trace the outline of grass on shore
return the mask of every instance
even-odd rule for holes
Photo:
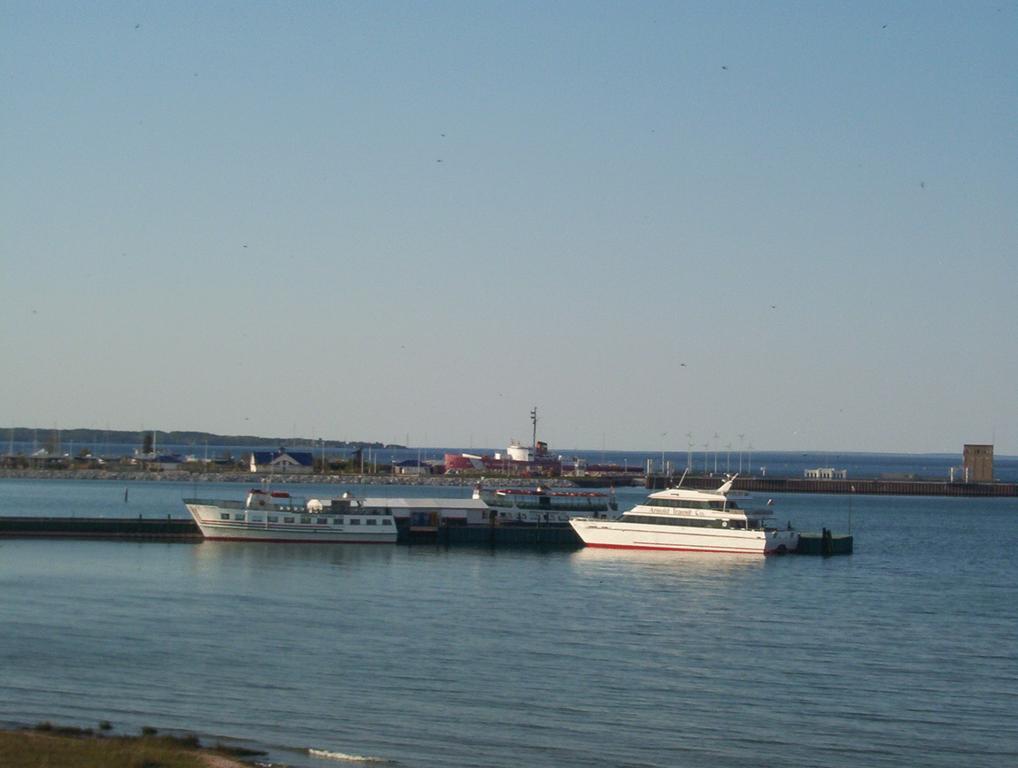
[[[236,758],[238,752],[219,747],[208,750],[203,748],[197,738],[192,736],[178,737],[157,734],[154,728],[144,728],[141,736],[109,736],[86,729],[53,726],[47,722],[30,729],[0,732],[0,765],[4,768],[209,768],[208,755]],[[108,729],[100,725],[100,731]]]

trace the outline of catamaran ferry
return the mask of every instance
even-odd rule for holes
[[[271,491],[264,489],[251,489],[244,501],[185,499],[184,504],[206,539],[221,540],[326,543],[396,543],[397,529],[392,509],[386,506],[368,505],[348,494],[329,500],[309,499],[304,503],[284,491]]]
[[[790,528],[782,530],[769,526],[767,518],[772,516],[770,506],[750,507],[748,495],[731,491],[734,476],[713,491],[687,489],[680,486],[651,494],[643,503],[611,520],[592,518],[574,518],[568,521],[586,546],[608,548],[753,554],[765,554],[791,552],[798,546],[798,533]]]

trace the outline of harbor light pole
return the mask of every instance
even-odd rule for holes
[[[533,458],[536,460],[537,445],[536,438],[536,429],[538,420],[537,411],[537,406],[535,405],[532,409],[530,414],[533,426],[532,437],[532,447],[534,454]]]

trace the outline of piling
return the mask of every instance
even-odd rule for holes
[[[852,554],[854,546],[853,536],[846,534],[835,534],[830,529],[824,528],[820,533],[812,532],[800,532],[798,546],[794,553],[801,555],[811,555],[828,557],[835,555],[847,555]]]

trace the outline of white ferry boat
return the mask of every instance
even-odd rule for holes
[[[791,553],[798,546],[798,533],[790,529],[780,530],[767,524],[772,514],[769,506],[751,508],[748,495],[731,491],[734,476],[713,491],[687,489],[680,486],[651,494],[645,501],[615,519],[577,518],[570,520],[570,524],[586,546],[608,548],[753,554]]]
[[[370,505],[347,494],[330,500],[309,499],[304,503],[284,491],[271,491],[264,488],[251,490],[244,501],[185,499],[184,504],[205,538],[213,540],[324,543],[395,543],[397,536],[396,522],[391,507]]]
[[[473,499],[483,501],[488,508],[487,520],[480,521],[505,525],[531,525],[548,524],[565,526],[574,517],[584,515],[607,517],[608,513],[617,511],[618,506],[614,494],[597,492],[562,490],[552,490],[539,486],[535,488],[486,488],[479,484],[474,488]]]

